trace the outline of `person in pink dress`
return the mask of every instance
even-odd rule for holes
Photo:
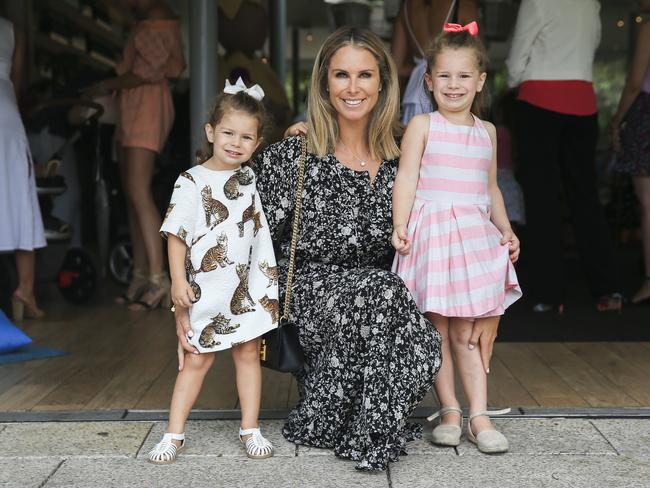
[[[169,295],[170,283],[164,268],[162,243],[158,233],[161,223],[161,217],[150,190],[156,155],[162,151],[174,120],[174,109],[168,80],[179,76],[185,68],[179,21],[167,4],[157,0],[129,0],[130,5],[139,19],[126,43],[121,63],[116,67],[117,77],[103,80],[85,91],[85,95],[91,98],[115,92],[119,93],[120,116],[116,136],[121,148],[120,161],[123,187],[127,195],[130,231],[133,251],[134,265],[133,278],[125,294],[117,301],[129,304],[132,310],[144,310],[164,305],[164,298]]]
[[[497,182],[496,130],[493,124],[479,119],[483,89],[486,78],[487,56],[484,46],[478,38],[478,26],[474,22],[464,27],[457,24],[446,24],[443,33],[435,39],[427,52],[427,71],[425,78],[436,112],[418,115],[411,120],[402,141],[400,163],[393,191],[393,245],[397,252],[392,269],[405,281],[419,308],[434,325],[443,338],[443,363],[434,385],[442,408],[428,419],[440,418],[440,424],[433,430],[433,442],[440,445],[457,446],[462,432],[462,415],[454,384],[454,365],[458,370],[469,404],[468,437],[483,453],[507,452],[509,441],[490,423],[489,414],[507,413],[509,409],[496,412],[487,412],[487,376],[492,345],[501,315],[521,294],[513,264],[519,257],[519,241],[512,230]]]

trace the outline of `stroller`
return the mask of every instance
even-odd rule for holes
[[[109,237],[109,206],[107,185],[103,175],[103,156],[99,143],[98,122],[105,110],[101,104],[87,100],[74,98],[64,98],[40,104],[30,111],[26,121],[28,125],[33,121],[48,120],[48,115],[62,111],[67,114],[74,109],[77,114],[83,114],[78,123],[60,146],[45,159],[47,161],[36,174],[36,184],[45,230],[45,236],[49,244],[69,242],[73,234],[71,226],[52,215],[54,199],[66,192],[67,188],[65,180],[58,172],[62,164],[63,155],[83,136],[92,136],[95,150],[92,162],[94,188],[95,220],[98,244],[98,258],[100,263],[105,263],[107,258]],[[58,288],[64,297],[73,303],[81,303],[91,299],[97,287],[98,275],[96,264],[90,252],[80,247],[71,247],[67,251],[56,276],[56,281]]]

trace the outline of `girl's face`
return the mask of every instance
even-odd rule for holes
[[[327,77],[329,97],[330,102],[336,111],[339,119],[351,121],[367,120],[370,113],[377,103],[381,87],[379,66],[377,61],[368,49],[351,46],[345,46],[336,51],[330,60]]]
[[[448,48],[442,50],[437,56],[431,72],[424,75],[428,88],[433,94],[439,110],[450,112],[461,112],[470,110],[476,93],[482,91],[487,76],[485,72],[479,72],[475,52],[469,48],[452,49]]]
[[[209,124],[204,125],[207,138],[213,147],[213,156],[211,160],[215,169],[224,170],[237,168],[250,159],[262,140],[258,135],[259,123],[257,118],[243,111],[231,110],[225,113],[222,118],[214,127]]]

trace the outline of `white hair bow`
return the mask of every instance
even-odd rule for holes
[[[250,96],[259,101],[261,101],[265,94],[262,88],[257,84],[254,85],[249,88],[247,88],[243,81],[241,77],[239,77],[234,85],[230,83],[228,79],[226,79],[224,88],[223,92],[229,94],[233,95],[239,92],[243,91]]]

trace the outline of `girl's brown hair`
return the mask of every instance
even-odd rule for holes
[[[232,110],[244,112],[257,119],[258,123],[257,135],[259,139],[263,138],[264,132],[266,128],[268,120],[267,112],[262,102],[257,100],[243,91],[233,94],[222,93],[216,97],[215,101],[209,113],[207,123],[214,127],[219,123],[227,112]],[[202,149],[198,150],[196,153],[197,164],[202,164],[213,156],[213,146],[206,138]]]
[[[466,31],[459,32],[443,32],[436,37],[430,44],[425,53],[425,58],[427,62],[427,73],[431,76],[438,55],[445,49],[452,49],[456,50],[465,48],[470,49],[475,53],[476,60],[479,73],[483,73],[487,71],[489,60],[486,48],[478,36],[472,36]],[[479,117],[483,117],[487,101],[487,97],[486,85],[484,85],[482,90],[476,94],[471,107],[471,112]],[[429,94],[434,110],[438,107],[432,93],[428,89],[425,82],[423,82],[425,90]]]
[[[399,156],[399,149],[394,137],[401,135],[402,129],[399,123],[399,89],[397,81],[397,71],[392,58],[379,37],[371,31],[354,27],[340,27],[325,40],[316,57],[312,71],[307,114],[309,129],[307,136],[309,151],[321,157],[333,151],[339,136],[339,130],[336,112],[329,99],[328,86],[328,72],[331,59],[338,50],[347,45],[368,50],[378,62],[381,87],[377,103],[370,115],[367,130],[369,147],[373,157],[384,159],[392,159]]]

